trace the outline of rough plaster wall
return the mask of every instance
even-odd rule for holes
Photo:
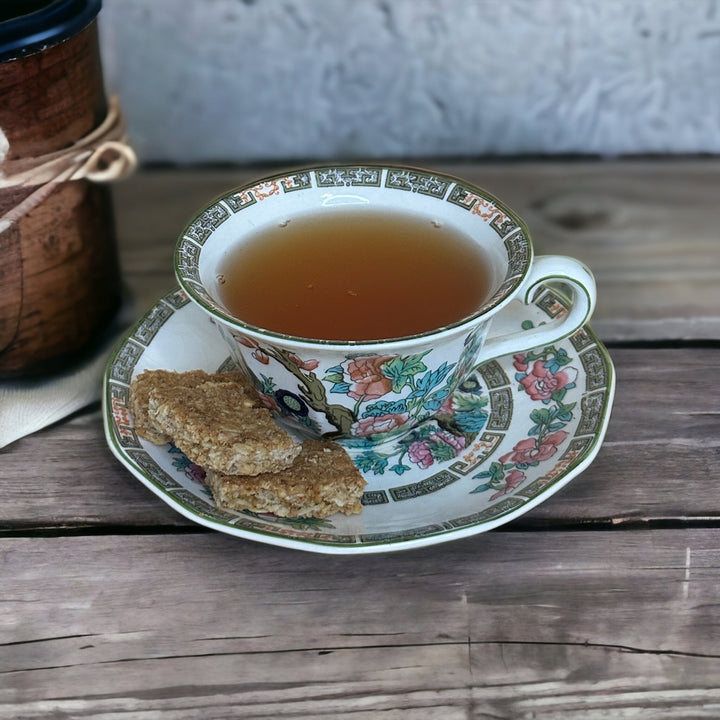
[[[132,137],[144,160],[179,162],[241,162],[314,158],[466,156],[573,153],[607,154],[720,152],[720,0],[346,0],[105,0],[100,20],[107,87],[120,93]]]

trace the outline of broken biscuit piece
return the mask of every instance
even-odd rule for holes
[[[174,443],[190,460],[206,469],[225,474],[256,475],[260,473],[275,472],[289,467],[300,451],[300,445],[284,430],[276,424],[270,411],[258,404],[257,396],[248,394],[239,383],[205,382],[194,387],[184,388],[180,392],[175,388],[163,386],[153,388],[148,395],[148,416],[153,426],[172,439]]]
[[[219,507],[272,513],[278,516],[323,518],[338,512],[347,514],[360,513],[365,480],[343,448],[335,442],[324,440],[306,440],[302,445],[276,424],[269,410],[264,407],[249,381],[239,372],[209,373],[199,370],[180,372],[148,370],[136,377],[131,384],[130,405],[138,435],[158,444],[173,442],[192,462],[206,469],[207,482]]]
[[[210,373],[200,370],[193,370],[185,372],[177,372],[158,369],[144,371],[132,381],[130,392],[130,410],[133,416],[136,433],[140,436],[156,444],[164,444],[172,441],[172,436],[162,431],[151,419],[148,412],[149,396],[151,391],[158,388],[174,392],[180,395],[185,388],[192,388],[206,382],[226,383],[231,382],[239,384],[250,398],[255,399],[255,407],[261,407],[260,401],[256,398],[252,386],[242,373],[237,371]]]
[[[362,512],[362,507],[360,499],[366,483],[363,477],[343,448],[335,442],[320,440],[305,440],[302,444],[302,450],[288,469],[275,473],[264,473],[251,477],[239,475],[231,475],[207,471],[206,482],[211,490],[218,506],[228,509],[270,513],[283,517],[307,517],[324,518],[339,512],[349,515]]]

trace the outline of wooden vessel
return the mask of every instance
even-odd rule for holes
[[[107,186],[81,179],[54,184],[46,198],[0,233],[0,378],[50,373],[66,365],[93,344],[119,307],[121,291],[110,192]],[[40,157],[66,148],[96,128],[106,116],[107,108],[99,51],[96,18],[100,3],[92,1],[24,3],[23,7],[35,10],[11,17],[13,2],[0,16],[0,126],[7,140],[5,157],[0,170],[17,160]],[[5,216],[39,188],[36,184],[0,185],[0,218]]]

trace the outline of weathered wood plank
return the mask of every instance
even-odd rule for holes
[[[10,691],[0,696],[0,717],[4,720],[74,720],[87,717],[109,720],[128,715],[136,720],[230,718],[304,718],[311,720],[344,717],[366,720],[420,717],[432,720],[515,720],[522,717],[537,720],[599,720],[631,718],[643,720],[716,719],[720,711],[720,693],[715,687],[719,667],[717,659],[629,653],[621,649],[576,646],[491,643],[483,645],[360,648],[326,651],[208,655],[178,657],[132,658],[88,667],[57,668],[17,674],[10,680],[23,682],[32,693]]]
[[[594,463],[557,495],[514,523],[517,528],[530,524],[551,527],[561,523],[589,522],[594,520],[711,518],[720,519],[715,481],[720,470],[720,377],[717,372],[719,350],[705,349],[642,350],[618,349],[612,352],[618,376],[618,391],[605,443]],[[20,440],[0,452],[0,529],[76,525],[120,525],[141,527],[190,524],[153,495],[112,457],[104,440],[99,409]]]
[[[720,544],[715,483],[720,467],[720,386],[717,347],[679,349],[615,349],[619,391],[606,442],[594,464],[560,493],[503,531],[408,553],[347,558],[288,551],[209,532],[155,534],[155,528],[191,525],[153,496],[116,462],[104,444],[99,410],[92,409],[0,451],[0,529],[21,534],[0,539],[3,586],[0,619],[0,718],[82,718],[332,717],[515,718],[558,719],[720,717]],[[540,252],[566,252],[587,261],[598,275],[601,299],[593,326],[606,340],[720,338],[720,249],[718,239],[720,162],[543,163],[447,165],[441,167],[496,192],[527,219]],[[175,236],[199,204],[266,169],[231,172],[144,173],[116,188],[122,262],[139,313],[172,284],[171,259]],[[604,521],[619,529],[626,521],[695,520],[695,529],[571,532],[560,528]],[[34,528],[88,527],[128,529],[129,534],[28,538]]]
[[[720,206],[717,202],[717,189],[720,185],[720,163],[716,160],[668,161],[474,163],[460,164],[426,163],[430,167],[446,171],[487,188],[504,200],[528,222],[538,253],[561,253],[576,256],[590,266],[598,279],[599,299],[593,325],[605,340],[720,338]],[[241,170],[184,172],[160,171],[142,173],[115,188],[118,228],[124,276],[134,293],[139,313],[172,284],[172,250],[176,238],[194,211],[214,197],[232,187],[277,169],[250,168]]]
[[[603,162],[595,164],[568,164],[545,168],[543,164],[520,165],[510,170],[511,176],[506,178],[501,168],[486,181],[502,197],[506,197],[527,221],[539,252],[569,253],[590,265],[598,280],[598,305],[593,324],[605,339],[624,340],[697,337],[718,339],[720,326],[720,240],[717,234],[720,211],[717,202],[717,189],[720,185],[720,166],[714,163]],[[470,174],[481,181],[482,168]]]
[[[414,710],[426,717],[489,718],[716,717],[720,706],[720,624],[720,539],[712,530],[546,533],[494,533],[440,547],[387,556],[325,557],[258,545],[219,535],[119,536],[1,540],[4,584],[0,661],[0,718],[81,717],[190,717],[336,717],[351,712],[362,718],[381,712],[392,718]]]

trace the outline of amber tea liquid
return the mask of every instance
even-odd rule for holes
[[[480,248],[464,236],[434,220],[406,214],[371,211],[328,211],[301,216],[261,231],[234,249],[221,266],[218,277],[220,299],[234,317],[260,328],[307,338],[331,340],[373,340],[401,337],[434,330],[473,314],[489,295],[492,281],[491,265]]]

